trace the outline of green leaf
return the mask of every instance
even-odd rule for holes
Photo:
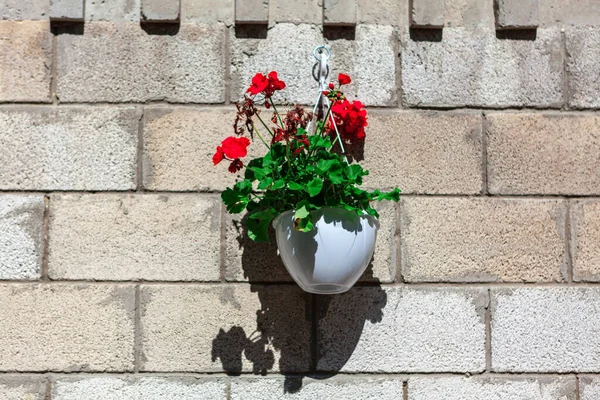
[[[270,188],[273,190],[277,190],[285,187],[285,182],[283,179],[279,179],[273,182],[273,186]]]
[[[295,230],[303,232],[307,232],[311,231],[314,227],[314,225],[310,216],[309,214],[309,217],[308,217],[301,219],[296,219],[295,222]]]
[[[373,191],[371,195],[372,199],[381,201],[382,200],[388,200],[398,202],[399,200],[399,196],[401,192],[399,188],[396,188],[389,192],[381,192],[378,190]]]
[[[252,171],[254,174],[255,178],[259,180],[262,180],[268,176],[271,172],[271,170],[267,168],[263,168],[257,167],[248,166],[247,169]]]
[[[301,219],[308,217],[310,215],[310,211],[314,206],[307,201],[307,200],[303,200],[299,202],[298,202],[296,206],[296,209],[294,217],[296,219],[300,218]]]
[[[233,213],[239,213],[245,209],[249,201],[248,197],[252,189],[252,183],[248,180],[244,180],[235,184],[233,188],[227,188],[221,195],[222,200],[226,207],[228,212]]]
[[[317,163],[317,168],[323,172],[324,173],[328,172],[334,165],[339,165],[339,161],[335,159],[331,159],[327,160],[320,159]]]
[[[320,193],[322,189],[323,185],[323,183],[321,179],[317,177],[314,177],[307,185],[307,191],[310,197],[313,197]]]
[[[305,187],[302,185],[292,181],[288,184],[289,189],[293,191],[300,190],[304,190]]]
[[[351,182],[355,182],[361,177],[367,174],[364,173],[364,172],[362,167],[358,164],[347,165],[344,171],[346,175]]]
[[[260,190],[264,190],[269,188],[273,182],[273,179],[269,177],[267,177],[260,181],[260,182],[258,185],[258,189]]]
[[[265,242],[269,242],[268,234],[268,230],[269,226],[273,220],[278,214],[276,210],[272,206],[264,210],[255,212],[249,215],[246,222],[248,229],[248,235],[250,239],[254,241]]]
[[[327,176],[329,179],[333,184],[340,184],[344,181],[343,172],[342,166],[338,163],[331,168]]]

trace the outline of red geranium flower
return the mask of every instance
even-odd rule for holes
[[[349,84],[351,83],[351,79],[349,75],[341,73],[338,76],[338,81],[340,85],[344,85]]]
[[[247,148],[250,144],[250,140],[248,138],[244,137],[237,138],[232,136],[223,140],[221,146],[216,147],[216,151],[213,157],[213,164],[216,165],[222,161],[223,159],[232,160],[229,170],[231,172],[236,172],[242,168],[243,164],[240,158],[247,156]]]
[[[252,78],[252,82],[250,86],[247,90],[252,95],[256,95],[264,91],[267,87],[269,82],[267,78],[264,74],[260,73],[258,73]]]
[[[235,173],[243,168],[243,164],[241,160],[238,158],[237,158],[233,160],[228,168],[229,172],[234,173]]]
[[[250,144],[250,140],[245,137],[239,137],[239,138],[231,136],[222,141],[222,150],[226,157],[230,159],[241,158],[247,156],[247,148]]]
[[[261,73],[257,73],[252,79],[252,82],[250,86],[247,90],[252,95],[256,95],[262,93],[267,97],[271,97],[275,91],[284,89],[287,86],[284,82],[278,79],[278,75],[276,71],[272,71],[268,73],[268,77]]]
[[[336,124],[341,137],[347,141],[351,142],[354,140],[361,140],[365,138],[365,133],[364,128],[368,125],[367,120],[367,113],[362,103],[356,100],[351,103],[347,100],[337,101],[333,106],[331,110],[334,115],[335,121]],[[334,132],[334,127],[330,126],[330,131]]]
[[[212,160],[214,165],[216,165],[220,163],[223,159],[224,158],[224,154],[221,146],[217,146],[216,151],[216,152],[213,156]]]

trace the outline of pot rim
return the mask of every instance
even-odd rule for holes
[[[378,219],[374,216],[367,214],[355,214],[360,218],[365,218],[367,219],[376,226],[376,230],[380,228],[380,224]],[[291,209],[283,212],[273,219],[272,224],[274,228],[275,228],[279,220],[286,215],[295,213],[295,209]],[[340,211],[350,213],[355,213],[355,211],[347,210],[343,208],[339,207],[321,207],[318,211],[327,209]],[[317,211],[311,211],[312,214]]]

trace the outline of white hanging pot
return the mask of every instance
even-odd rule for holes
[[[294,210],[286,211],[274,219],[273,224],[275,229],[277,245],[284,265],[296,283],[306,292],[321,294],[333,294],[346,292],[352,287],[365,271],[373,255],[379,223],[375,217],[368,215],[358,215],[354,212],[339,208],[325,208],[312,212],[314,229],[309,232],[294,231]]]

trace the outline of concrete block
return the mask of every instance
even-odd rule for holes
[[[430,288],[418,289],[399,287],[357,287],[345,294],[320,300],[318,328],[318,353],[317,370],[325,371],[389,373],[404,372],[471,372],[482,371],[485,367],[485,339],[484,312],[487,305],[487,296],[484,291],[473,289]]]
[[[269,0],[270,19],[272,23],[317,24],[323,24],[323,0]]]
[[[445,0],[411,0],[410,3],[411,8],[410,13],[411,21],[410,25],[414,28],[431,28],[440,29],[444,27],[444,22]]]
[[[573,279],[577,281],[596,281],[600,280],[600,201],[596,200],[580,200],[571,203],[570,207],[571,241],[571,254],[573,266]]]
[[[496,16],[496,25],[498,29],[535,29],[539,24],[538,0],[494,0],[494,4]]]
[[[411,377],[408,381],[408,400],[479,400],[484,399],[521,400],[576,400],[576,383],[574,377],[547,377],[537,378],[499,377]]]
[[[565,224],[566,208],[564,202],[555,200],[480,198],[404,197],[401,204],[402,271],[405,281],[450,282],[532,282],[565,281],[567,273],[567,263],[565,251]]]
[[[474,113],[466,113],[395,111],[369,111],[362,165],[371,173],[363,179],[366,187],[382,189],[391,189],[396,186],[400,187],[404,194],[418,193],[437,194],[480,194],[483,189],[482,155],[483,153],[481,116]]]
[[[0,280],[10,280],[39,279],[41,275],[41,270],[44,247],[44,219],[45,201],[43,195],[13,195],[9,194],[0,196],[0,238]]]
[[[566,29],[567,69],[569,86],[568,91],[569,97],[568,102],[570,107],[578,109],[595,108],[600,108],[600,82],[597,77],[600,75],[600,66],[597,61],[600,56],[600,28],[570,28]]]
[[[380,0],[376,1],[368,0],[357,0],[357,14],[359,24],[388,25],[396,27],[408,27],[409,23],[409,0]]]
[[[50,204],[48,267],[50,279],[115,280],[218,281],[220,276],[220,200],[215,196],[208,197],[189,194],[157,195],[106,194],[84,195],[53,195]]]
[[[154,22],[177,22],[180,18],[180,0],[142,0],[141,7],[141,17],[143,21]]]
[[[357,22],[357,0],[325,0],[323,13],[324,17],[323,23],[326,25],[341,25],[354,26]]]
[[[226,398],[226,383],[223,379],[187,377],[181,376],[158,377],[154,376],[137,378],[131,377],[103,376],[98,377],[88,376],[84,378],[74,378],[62,377],[53,382],[52,400],[79,400],[83,399],[90,400],[161,400],[166,399],[189,400],[217,400]]]
[[[0,20],[47,20],[49,12],[49,0],[3,0],[0,3]]]
[[[573,26],[596,26],[600,25],[600,3],[596,0],[545,0],[538,3],[539,10],[540,26],[554,26],[558,27]]]
[[[136,188],[137,148],[137,133],[140,116],[134,107],[112,108],[67,107],[54,108],[45,107],[24,107],[0,109],[0,139],[4,144],[0,149],[0,157],[6,166],[0,170],[0,189],[9,190],[127,190]]]
[[[141,0],[112,0],[108,1],[104,0],[85,0],[85,21],[113,21],[124,22],[122,21],[136,22],[140,22],[140,8]]]
[[[268,23],[269,13],[269,0],[236,0],[235,5],[235,23]]]
[[[492,371],[497,372],[534,372],[538,373],[555,372],[594,372],[600,370],[600,338],[597,333],[600,328],[600,291],[596,288],[554,287],[536,288],[521,288],[492,289],[491,320],[491,339]]]
[[[415,41],[406,30],[402,35],[402,81],[404,102],[410,106],[460,107],[464,106],[487,107],[561,107],[563,100],[563,64],[559,31],[538,29],[536,40],[498,39],[493,31],[489,30],[458,28],[445,28],[440,42],[426,37]]]
[[[24,22],[0,21],[0,75],[2,79],[0,83],[0,102],[35,102],[46,103],[50,102],[50,88],[52,57],[51,52],[52,37],[48,21],[28,21]]]
[[[477,28],[495,30],[495,21],[494,8],[491,1],[471,0],[445,0],[445,8],[444,13],[445,27],[449,28],[466,27],[472,29]]]
[[[341,377],[337,376],[323,380],[299,377],[296,382],[292,376],[287,382],[280,378],[263,378],[239,379],[231,382],[231,400],[250,400],[257,399],[268,400],[291,399],[303,400],[324,399],[332,400],[365,399],[397,400],[402,398],[403,382],[401,378],[353,377]],[[298,387],[293,389],[289,386],[297,383]]]
[[[234,0],[181,0],[181,16],[182,22],[202,23],[209,24],[222,23],[230,27],[234,22]]]
[[[310,329],[311,323],[307,314],[310,309],[309,296],[292,286],[254,286],[246,285],[162,285],[142,286],[142,371],[220,372],[237,373],[243,372],[264,373],[275,371],[286,373],[308,371],[310,359]]]
[[[302,24],[298,25],[280,23],[269,30],[267,39],[237,39],[232,36],[231,51],[231,69],[232,81],[231,100],[236,101],[241,98],[250,84],[252,77],[258,72],[278,71],[280,79],[286,82],[286,89],[274,96],[274,100],[279,103],[313,104],[318,93],[316,83],[311,73],[311,69],[314,64],[313,49],[323,43],[322,33],[319,28],[313,25]],[[354,82],[345,88],[345,94],[352,99],[358,99],[367,105],[387,106],[396,104],[395,65],[396,61],[395,34],[391,26],[358,25],[356,29],[356,40],[352,41],[343,39],[326,42],[331,48],[332,56],[330,63],[331,78],[333,81],[339,72],[348,73]],[[292,48],[288,43],[295,43]],[[299,74],[299,70],[306,71]]]
[[[115,24],[103,22],[86,24],[84,35],[63,34],[58,37],[57,90],[61,102],[144,102],[150,100],[165,100],[171,102],[196,103],[219,103],[224,101],[225,77],[224,53],[225,39],[224,27],[218,25],[182,24],[177,35],[149,35],[137,23]],[[112,46],[105,46],[108,41]]]
[[[490,194],[529,194],[596,195],[600,194],[600,118],[594,115],[579,115],[568,113],[531,114],[527,113],[492,113],[487,116],[487,132],[488,182]]]
[[[144,159],[143,184],[145,188],[152,190],[197,191],[222,191],[227,187],[234,186],[235,180],[243,175],[229,173],[225,163],[214,166],[211,160],[216,148],[226,137],[234,134],[232,126],[235,118],[235,107],[226,108],[195,109],[181,108],[147,108],[144,117]],[[245,160],[264,155],[266,148],[258,141],[249,146],[249,155]]]
[[[46,383],[44,379],[40,377],[22,375],[20,376],[16,376],[0,377],[0,399],[5,400],[45,400]]]
[[[84,21],[84,6],[85,0],[50,0],[50,20],[67,21]]]
[[[596,376],[581,376],[579,378],[579,382],[580,400],[594,400],[600,398],[600,379]]]
[[[3,305],[0,311],[0,341],[4,344],[0,350],[0,371],[30,371],[41,372],[45,371],[68,372],[124,372],[133,370],[134,356],[134,286],[123,285],[11,284],[0,285],[0,301]]]

